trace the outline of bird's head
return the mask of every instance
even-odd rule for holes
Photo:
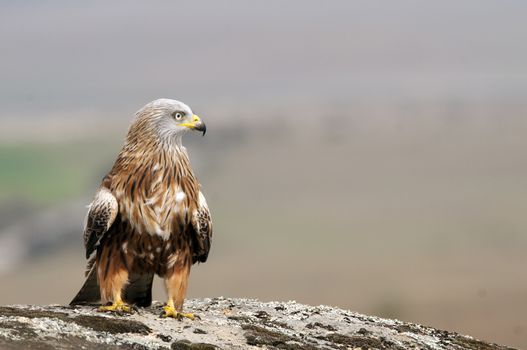
[[[163,141],[180,140],[182,135],[190,130],[200,131],[204,136],[206,131],[205,123],[196,115],[192,111],[189,106],[179,101],[168,99],[159,99],[151,102],[146,105],[136,113],[136,117],[129,132],[137,135],[143,133],[152,133]]]

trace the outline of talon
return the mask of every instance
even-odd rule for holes
[[[118,314],[118,315],[131,314],[133,313],[133,308],[121,301],[117,301],[110,305],[102,306],[98,307],[98,311],[103,312],[114,312]]]
[[[191,320],[200,319],[199,316],[195,315],[191,313],[178,313],[178,316],[181,318],[187,318]]]
[[[199,316],[195,315],[191,313],[183,313],[176,311],[174,307],[168,305],[163,307],[164,312],[160,316],[164,318],[171,317],[180,320],[184,319],[182,318],[187,318],[191,320],[200,319]]]

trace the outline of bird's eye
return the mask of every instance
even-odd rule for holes
[[[183,116],[183,113],[179,112],[175,112],[172,114],[175,119],[177,120],[181,120]]]

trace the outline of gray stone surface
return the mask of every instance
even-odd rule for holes
[[[506,347],[488,343],[454,333],[399,321],[367,316],[328,306],[309,306],[293,302],[271,302],[265,303],[254,300],[221,298],[187,300],[185,309],[199,315],[201,319],[192,321],[187,319],[180,320],[160,318],[162,304],[156,302],[151,308],[141,309],[131,315],[117,315],[98,312],[95,307],[35,306],[18,305],[0,307],[0,349],[172,349],[176,350],[197,349],[313,349],[461,349],[511,349]]]

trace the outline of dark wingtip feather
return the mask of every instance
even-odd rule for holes
[[[92,267],[84,284],[80,290],[77,294],[69,304],[70,306],[77,305],[89,304],[98,302],[101,299],[100,294],[99,286],[97,280],[97,275],[95,266]]]

